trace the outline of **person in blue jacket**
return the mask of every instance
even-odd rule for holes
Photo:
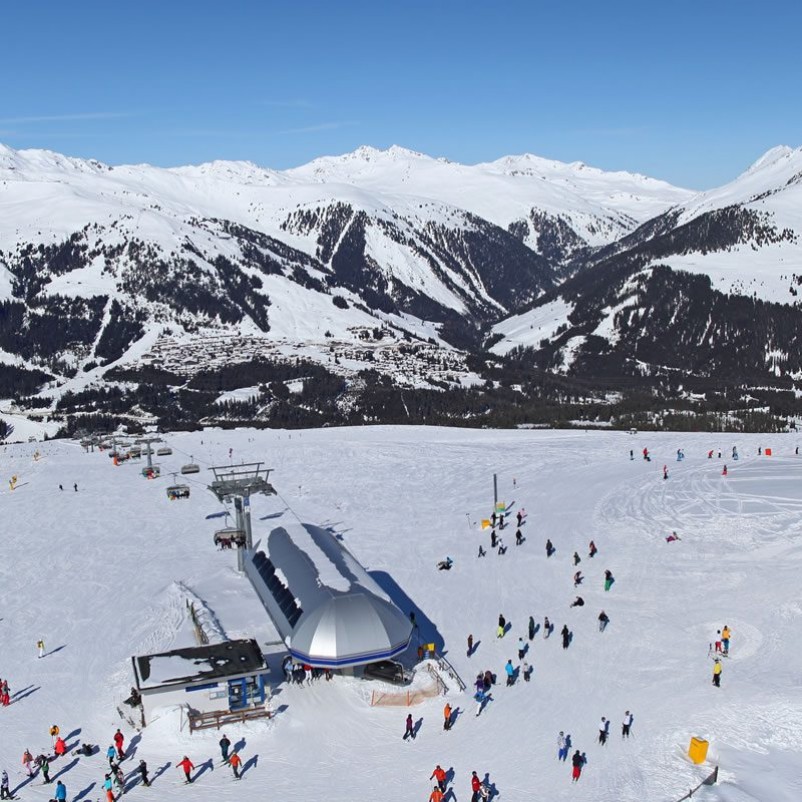
[[[66,786],[61,782],[63,781],[58,780],[56,785],[54,797],[57,802],[66,802],[67,795],[67,791]]]
[[[507,675],[507,686],[514,684],[515,671],[510,658],[505,666],[505,671]]]

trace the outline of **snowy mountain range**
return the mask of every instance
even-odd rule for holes
[[[673,371],[691,379],[735,372],[735,378],[802,377],[797,338],[802,331],[796,293],[802,280],[802,149],[773,148],[733,182],[717,190],[697,194],[643,176],[545,160],[528,154],[469,167],[396,147],[383,151],[365,146],[345,156],[320,158],[292,170],[272,171],[247,162],[215,162],[191,167],[111,166],[45,151],[0,148],[0,396],[43,411],[83,396],[114,395],[117,412],[147,409],[145,386],[171,387],[170,395],[216,392],[215,402],[261,398],[256,414],[278,401],[303,406],[304,376],[328,374],[347,408],[370,377],[395,388],[444,390],[477,387],[489,378],[486,370],[512,361],[517,368],[582,379],[590,390],[596,378],[657,377]],[[295,396],[265,398],[263,388],[274,376],[276,381],[297,382]],[[195,420],[209,415],[184,397],[176,401]],[[220,396],[244,388],[252,395]]]

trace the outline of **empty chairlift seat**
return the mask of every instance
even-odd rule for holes
[[[194,474],[199,473],[200,469],[198,464],[193,463],[189,463],[181,466],[181,473],[185,475],[190,474]]]
[[[158,456],[167,456],[172,454],[172,449],[169,447],[161,447],[157,449],[156,454]]]

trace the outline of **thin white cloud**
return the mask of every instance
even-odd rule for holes
[[[126,118],[134,116],[133,114],[126,112],[91,112],[87,113],[76,113],[56,115],[40,115],[24,116],[0,118],[0,125],[17,125],[47,122],[57,122],[80,121],[115,119]]]
[[[301,127],[279,130],[277,134],[291,134],[310,133],[334,130],[359,124],[355,121],[341,121],[333,122],[325,122]]]
[[[303,99],[288,99],[286,100],[267,100],[261,101],[262,105],[279,108],[295,108],[308,109],[313,107],[313,104],[307,100]]]

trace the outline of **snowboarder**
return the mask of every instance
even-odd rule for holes
[[[551,633],[552,626],[547,616],[544,619],[544,639],[548,638]]]
[[[673,530],[671,534],[670,535],[666,537],[666,542],[670,543],[676,541],[681,540],[680,536],[674,531]]]
[[[563,731],[560,731],[557,741],[558,743],[558,760],[563,761],[567,760],[568,748],[566,738]]]
[[[634,716],[627,710],[624,715],[624,718],[622,724],[622,738],[629,738],[631,733],[631,727],[634,720]]]
[[[575,551],[573,555],[573,562],[574,566],[577,566],[581,561],[581,559],[577,552]]]
[[[115,733],[113,738],[119,760],[121,761],[125,759],[125,752],[123,747],[124,743],[124,736],[119,728],[118,728]]]
[[[599,730],[598,743],[602,745],[606,744],[607,739],[609,731],[609,721],[604,717],[602,716]]]
[[[150,787],[150,782],[148,776],[148,769],[146,761],[143,758],[139,763],[138,768],[140,775],[142,783],[145,787]]]
[[[528,623],[528,636],[530,641],[534,639],[535,633],[535,625],[534,618],[530,615]]]
[[[592,539],[589,544],[589,557],[592,558],[595,556],[598,551],[594,541]]]
[[[523,659],[526,649],[526,645],[522,637],[519,637],[518,642],[518,657],[519,661]]]
[[[726,623],[721,633],[721,641],[723,649],[723,655],[728,656],[729,651],[729,647],[731,632],[728,626]]]
[[[66,797],[67,791],[66,787],[61,780],[58,779],[54,795],[54,799],[58,802],[66,802]]]
[[[229,765],[231,766],[235,779],[240,779],[240,775],[239,771],[242,764],[241,758],[239,756],[236,751],[233,752],[228,761]]]
[[[430,776],[430,780],[435,779],[440,790],[445,792],[446,788],[446,784],[447,777],[446,773],[438,763]]]
[[[571,634],[567,626],[568,625],[564,625],[561,631],[562,639],[562,645],[563,649],[567,649],[569,647],[571,638]]]
[[[716,687],[720,687],[720,681],[722,669],[720,658],[716,657],[714,661],[713,676],[712,682]]]
[[[579,780],[584,762],[579,750],[577,750],[572,757],[572,782],[576,782]]]
[[[571,608],[584,606],[585,602],[581,596],[577,596],[573,602],[570,605]]]
[[[599,631],[602,632],[606,629],[606,627],[610,619],[603,609],[598,616],[599,624]]]
[[[185,755],[181,761],[177,762],[176,767],[182,769],[185,775],[185,783],[191,783],[192,781],[191,772],[195,767],[189,758]]]
[[[0,799],[12,799],[9,789],[9,778],[7,772],[3,770],[0,776]]]
[[[506,683],[508,687],[513,685],[515,681],[515,669],[512,664],[511,659],[508,660],[505,666],[505,671],[507,675],[507,683]]]
[[[613,576],[610,570],[605,570],[604,577],[605,575],[604,590],[609,591],[615,581]]]
[[[411,713],[406,717],[405,726],[405,732],[403,738],[405,741],[409,736],[414,740],[416,736],[414,730],[414,726],[412,714]]]
[[[228,762],[228,751],[231,745],[230,741],[224,733],[219,742],[221,752],[222,762],[224,763]]]
[[[573,578],[574,583],[574,587],[575,587],[579,586],[582,582],[583,581],[583,577],[581,571],[576,571]]]
[[[444,707],[443,712],[444,719],[444,723],[443,727],[445,731],[450,730],[452,722],[451,723],[452,715],[452,709],[450,703],[447,702]]]
[[[502,613],[500,614],[498,620],[498,625],[497,638],[503,638],[506,630],[506,620]]]
[[[469,657],[472,655],[473,651],[473,638],[472,634],[469,634],[467,641],[467,656]]]

